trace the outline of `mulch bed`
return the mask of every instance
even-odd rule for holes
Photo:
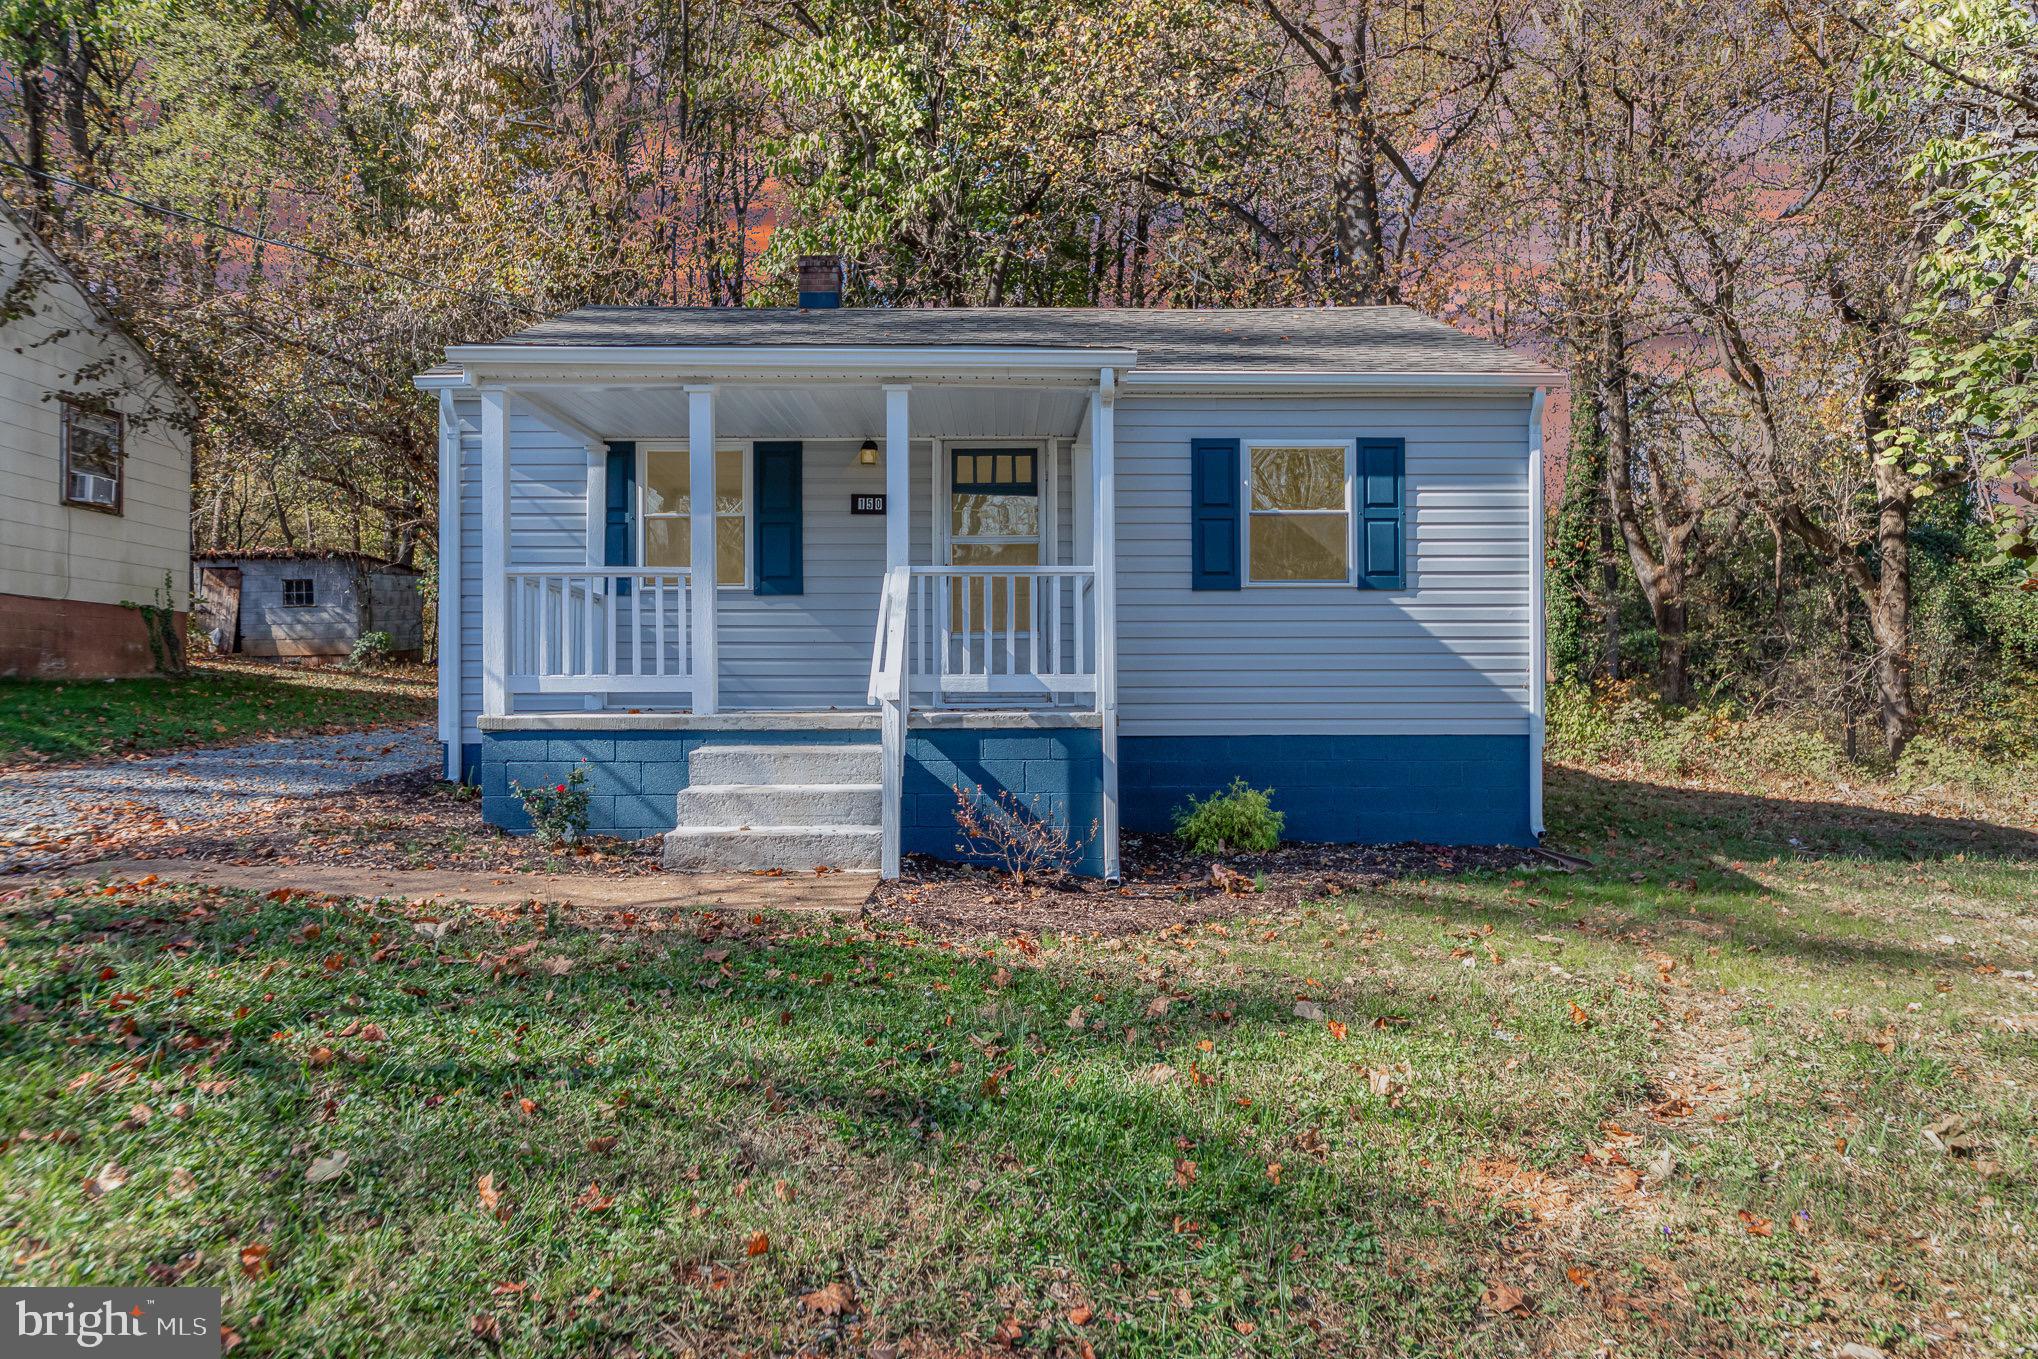
[[[912,855],[907,857],[899,882],[879,884],[865,914],[937,933],[981,937],[1023,932],[1113,936],[1245,915],[1275,913],[1396,879],[1479,871],[1509,871],[1546,863],[1533,852],[1515,848],[1451,847],[1420,844],[1358,845],[1285,844],[1273,851],[1213,858],[1191,854],[1171,837],[1125,832],[1121,839],[1121,885],[1115,888],[1097,879],[1071,877],[1016,888],[1001,873]]]

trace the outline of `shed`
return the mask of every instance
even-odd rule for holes
[[[419,571],[370,556],[342,551],[248,550],[195,554],[193,590],[199,630],[213,638],[216,651],[262,657],[345,658],[364,634],[380,631],[391,636],[390,652],[395,658],[417,660],[422,656],[422,606]]]

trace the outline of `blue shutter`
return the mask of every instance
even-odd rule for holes
[[[1405,537],[1405,439],[1359,439],[1357,446],[1358,496],[1358,587],[1362,589],[1404,589]]]
[[[758,595],[798,595],[803,593],[803,540],[802,443],[792,442],[758,442],[754,448],[754,593]]]
[[[1241,526],[1239,440],[1205,438],[1191,440],[1192,588],[1196,590],[1239,590],[1241,585],[1240,558]]]
[[[636,446],[634,442],[609,442],[607,446],[604,563],[611,566],[631,566],[636,564],[637,472]],[[616,594],[630,594],[630,581],[624,580],[616,584]]]

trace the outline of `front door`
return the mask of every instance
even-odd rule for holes
[[[1041,455],[1032,447],[953,448],[950,453],[949,563],[982,571],[952,582],[950,593],[951,626],[959,632],[991,631],[1002,636],[1009,631],[1031,632],[1031,579],[1004,573],[1042,565]]]

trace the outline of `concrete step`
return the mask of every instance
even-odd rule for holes
[[[827,866],[843,871],[874,871],[880,866],[881,830],[877,825],[813,826],[681,826],[664,836],[663,867],[674,870],[750,871],[777,868],[792,872]]]
[[[677,794],[677,825],[699,827],[764,825],[788,827],[862,826],[879,823],[882,816],[881,787],[876,783],[734,784],[694,784]]]
[[[688,757],[690,784],[729,785],[755,785],[878,784],[881,779],[881,749],[875,744],[718,744],[696,748]]]

